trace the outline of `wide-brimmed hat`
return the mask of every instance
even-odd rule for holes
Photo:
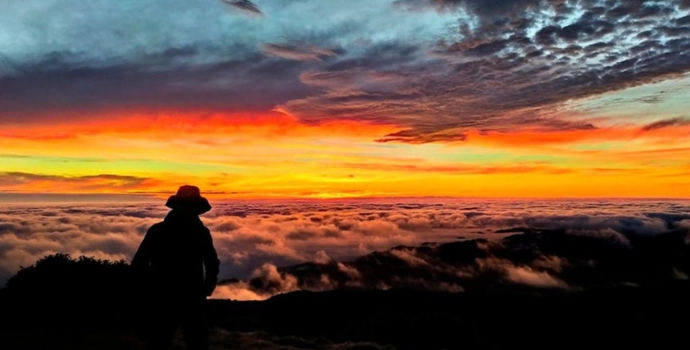
[[[175,195],[169,197],[165,205],[172,209],[178,209],[189,210],[198,215],[208,212],[212,208],[207,199],[201,196],[199,188],[195,186],[185,185],[180,187]]]

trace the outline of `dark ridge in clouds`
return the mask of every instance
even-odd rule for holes
[[[641,128],[641,131],[645,132],[674,126],[681,125],[686,125],[690,124],[690,120],[686,118],[682,118],[673,118],[669,119],[661,120],[648,124]]]
[[[228,0],[220,0],[224,3],[247,14],[258,16],[263,16],[263,12],[259,8],[259,7],[252,2],[248,0],[234,0],[236,1]]]
[[[265,265],[256,271],[252,279],[246,282],[234,281],[223,282],[215,297],[241,298],[246,293],[253,292],[258,296],[263,297],[299,290],[321,291],[343,289],[375,289],[408,288],[449,292],[461,292],[468,289],[488,288],[487,284],[499,284],[508,282],[540,288],[568,289],[572,287],[555,275],[563,269],[561,258],[554,256],[544,256],[530,252],[534,260],[518,264],[502,256],[499,251],[514,249],[503,242],[494,243],[481,239],[432,246],[408,247],[403,246],[384,251],[369,254],[350,262],[323,261],[303,264],[287,268],[277,269],[272,265]]]
[[[551,231],[598,238],[624,246],[640,241],[635,237],[652,237],[673,232],[686,232],[690,227],[690,204],[686,201],[633,201],[629,200],[553,201],[449,200],[324,201],[301,201],[278,203],[260,201],[214,203],[214,210],[201,218],[211,230],[221,261],[221,278],[259,279],[280,282],[278,287],[264,288],[252,287],[245,281],[219,291],[219,296],[246,299],[264,299],[272,290],[327,289],[332,284],[314,285],[301,281],[298,274],[287,274],[278,268],[312,261],[329,266],[335,285],[358,285],[375,287],[372,281],[377,272],[367,275],[365,265],[342,263],[342,267],[333,261],[347,262],[375,251],[385,251],[391,247],[402,246],[383,255],[382,259],[416,261],[420,266],[433,265],[431,256],[419,255],[416,247],[426,242],[454,242],[460,236],[470,239],[487,239],[485,243],[479,242],[487,258],[480,267],[478,260],[462,266],[462,271],[477,276],[498,271],[503,278],[571,288],[579,286],[565,277],[540,268],[536,264],[568,257],[554,253],[525,262],[511,260],[496,252],[503,244],[498,240],[515,232],[495,232],[502,229],[525,228],[541,231],[546,238]],[[3,206],[0,210],[0,277],[9,277],[22,266],[28,266],[43,256],[60,252],[76,256],[83,255],[112,260],[130,260],[149,226],[163,218],[168,210],[160,203],[112,204],[31,205],[27,204]],[[440,282],[429,288],[469,288],[458,280],[447,280],[444,285]],[[342,274],[370,276],[362,279],[341,280]],[[398,283],[390,276],[381,278],[392,286]],[[679,273],[690,273],[678,265]]]
[[[523,227],[496,230],[495,234],[514,234],[499,240],[477,239],[442,244],[428,243],[416,247],[400,246],[389,250],[372,253],[349,262],[338,262],[327,257],[317,261],[280,269],[268,264],[255,271],[251,279],[246,282],[235,280],[223,282],[215,297],[236,299],[240,298],[261,299],[277,294],[300,290],[318,291],[344,289],[375,289],[408,288],[448,292],[475,291],[513,291],[517,288],[532,289],[554,289],[567,291],[626,285],[647,285],[678,280],[687,280],[690,269],[690,228],[687,224],[690,215],[670,215],[650,212],[646,217],[661,219],[666,225],[655,234],[634,228],[640,224],[631,219],[620,219],[624,229],[604,228],[594,230],[576,226],[569,218],[551,218],[555,222],[564,219],[569,224],[553,224],[549,226],[562,228],[546,230]],[[583,222],[590,220],[584,216],[579,219]]]
[[[324,57],[332,57],[337,55],[334,51],[313,45],[278,44],[264,44],[261,49],[264,54],[275,56],[298,61],[322,61]]]
[[[500,233],[519,233],[494,242],[482,239],[448,243],[438,245],[428,244],[417,247],[398,247],[385,251],[372,253],[350,262],[322,261],[278,269],[271,265],[263,265],[248,282],[228,281],[220,287],[217,297],[241,298],[253,293],[262,297],[298,290],[376,289],[407,288],[447,292],[474,291],[508,291],[517,288],[576,290],[605,286],[634,285],[645,285],[676,280],[687,280],[690,267],[690,232],[687,227],[649,236],[628,233],[620,236],[607,232],[581,232],[566,230],[538,230],[525,228],[501,229]]]

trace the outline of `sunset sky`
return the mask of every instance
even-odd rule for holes
[[[186,183],[197,185],[211,198],[294,198],[463,196],[476,197],[690,197],[690,0],[649,1],[639,0],[332,0],[226,0],[6,0],[0,13],[0,194],[122,194],[164,196]]]

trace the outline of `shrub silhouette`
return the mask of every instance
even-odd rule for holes
[[[80,327],[103,328],[121,327],[130,324],[137,308],[136,285],[130,266],[125,260],[115,262],[82,256],[74,259],[69,255],[60,253],[44,257],[31,266],[21,268],[19,272],[8,280],[5,287],[0,292],[0,306],[10,317],[3,317],[9,324],[19,326],[26,321],[36,326],[40,326],[44,323],[49,323],[51,327]]]

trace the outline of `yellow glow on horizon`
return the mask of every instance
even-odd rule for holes
[[[194,183],[215,198],[310,198],[317,199],[379,197],[690,197],[690,125],[643,132],[637,125],[570,131],[518,130],[510,133],[469,133],[465,142],[423,144],[381,143],[374,141],[405,127],[346,121],[315,125],[303,124],[288,115],[273,112],[264,114],[246,113],[227,114],[120,112],[98,118],[99,122],[25,126],[0,131],[1,191],[40,193],[143,193],[164,196],[183,184]]]

